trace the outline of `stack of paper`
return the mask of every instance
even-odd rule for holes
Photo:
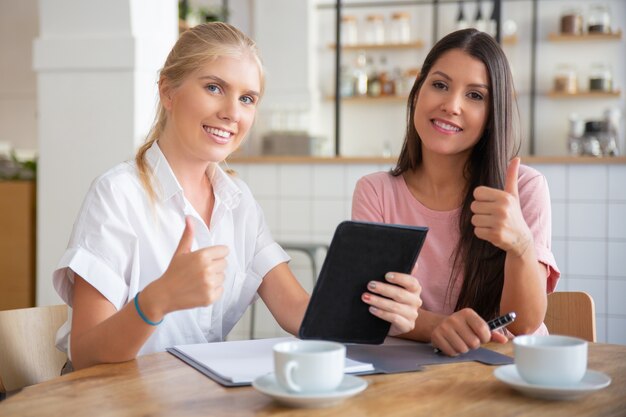
[[[292,337],[277,338],[210,343],[183,345],[175,346],[168,351],[218,382],[228,386],[247,385],[251,384],[253,380],[260,376],[273,372],[273,346],[278,343],[296,339]],[[370,363],[366,363],[346,358],[345,373],[362,373],[374,371],[374,366]]]

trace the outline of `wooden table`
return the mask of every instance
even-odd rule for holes
[[[335,407],[318,409],[297,409],[284,407],[250,387],[224,388],[168,353],[151,354],[126,363],[101,365],[76,372],[23,390],[0,403],[0,416],[79,416],[83,417],[110,416],[229,416],[268,415],[323,416],[489,416],[626,416],[626,345],[589,344],[589,368],[607,373],[613,380],[609,387],[575,400],[565,401],[546,401],[523,396],[499,381],[493,375],[494,367],[472,362],[430,366],[421,372],[387,375],[373,375],[365,377],[369,383],[367,390]],[[512,343],[504,345],[490,345],[486,347],[512,355]]]

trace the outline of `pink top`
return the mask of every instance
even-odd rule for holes
[[[435,211],[424,206],[412,195],[402,176],[395,177],[387,172],[379,172],[362,177],[357,183],[353,197],[352,216],[354,220],[423,226],[430,228],[418,260],[419,267],[414,268],[412,275],[419,279],[422,289],[423,308],[432,312],[449,315],[453,312],[462,284],[462,276],[457,277],[454,286],[448,294],[448,285],[452,267],[452,255],[459,238],[457,221],[461,208],[449,211]],[[518,182],[520,200],[523,215],[533,235],[537,259],[547,266],[548,275],[546,292],[550,293],[554,290],[560,274],[551,250],[551,210],[548,186],[545,177],[533,168],[521,165],[519,169]],[[536,333],[548,333],[543,324]]]

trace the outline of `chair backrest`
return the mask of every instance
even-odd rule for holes
[[[9,392],[59,376],[67,356],[55,348],[55,336],[58,329],[67,319],[67,305],[50,306],[0,311],[0,392]]]
[[[595,308],[593,299],[590,295],[584,292],[554,292],[548,295],[548,305],[545,319],[545,323],[548,329],[551,334],[560,334],[578,337],[591,342],[596,342]]]

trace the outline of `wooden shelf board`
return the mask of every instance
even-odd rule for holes
[[[382,95],[375,97],[368,96],[358,97],[344,97],[340,100],[345,103],[369,103],[392,102],[406,102],[409,96],[398,96],[400,95],[388,96]],[[333,101],[336,99],[332,96],[326,98],[327,101]]]
[[[581,92],[574,94],[551,91],[546,95],[552,98],[566,98],[570,99],[583,98],[619,98],[621,94],[621,90],[617,90],[612,92],[597,92],[587,91]]]
[[[230,163],[249,164],[249,163],[272,164],[385,164],[394,165],[397,161],[397,156],[389,157],[373,156],[369,157],[362,156],[356,157],[340,157],[300,156],[277,156],[267,155],[249,156],[241,155],[239,156],[233,156],[227,160]],[[522,163],[531,165],[536,164],[563,164],[567,165],[590,164],[595,164],[626,165],[626,156],[606,157],[576,156],[522,156]]]
[[[342,46],[342,50],[374,50],[397,49],[418,49],[424,47],[424,42],[420,40],[416,40],[408,43],[396,43],[374,44],[364,44],[346,45]],[[329,48],[335,49],[336,45],[334,44],[329,44]]]
[[[620,40],[622,37],[622,30],[615,31],[617,32],[606,34],[600,33],[596,34],[592,33],[591,34],[587,33],[582,35],[577,35],[554,33],[550,33],[548,37],[549,41],[560,42],[570,42],[592,40]]]

